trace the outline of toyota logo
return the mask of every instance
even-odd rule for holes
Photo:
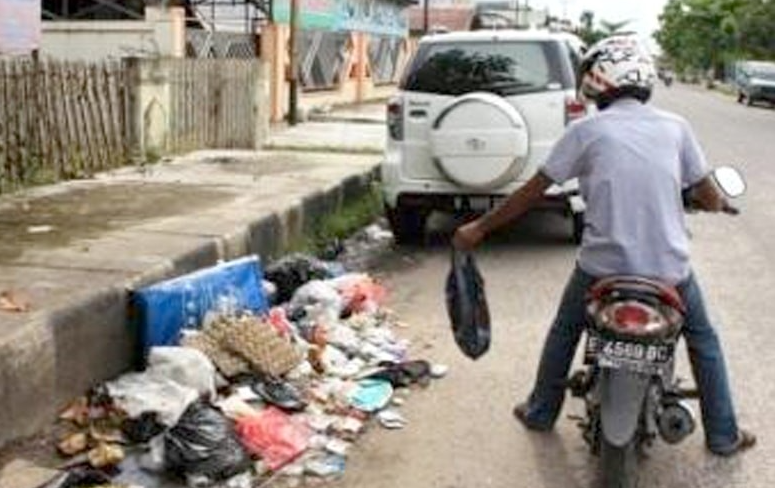
[[[467,147],[474,151],[480,151],[485,148],[486,144],[484,140],[474,137],[467,139],[465,143]]]

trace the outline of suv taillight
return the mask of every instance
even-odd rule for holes
[[[585,104],[581,101],[574,97],[567,97],[565,103],[565,121],[566,125],[571,122],[578,119],[583,118],[586,114],[586,108]]]
[[[387,124],[389,136],[394,140],[399,141],[403,140],[404,133],[403,124],[403,106],[400,100],[390,100],[387,105]]]

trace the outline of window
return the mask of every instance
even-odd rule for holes
[[[568,87],[573,85],[567,72],[570,68],[563,69],[559,59],[563,55],[567,57],[556,43],[546,42],[502,41],[498,42],[444,42],[422,46],[403,84],[404,90],[456,96],[475,91],[487,91],[504,96],[549,90],[552,84]]]

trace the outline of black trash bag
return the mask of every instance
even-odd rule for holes
[[[343,273],[343,269],[338,263],[324,261],[309,255],[297,253],[285,257],[267,266],[264,271],[265,279],[277,285],[277,294],[275,303],[284,303],[290,300],[296,290],[304,284],[315,279],[325,280],[335,277]]]
[[[45,484],[43,488],[91,488],[95,486],[105,485],[109,485],[112,480],[110,475],[100,470],[86,466],[76,466],[49,483]]]
[[[134,419],[130,418],[124,420],[121,427],[122,431],[129,441],[135,444],[146,443],[164,431],[166,427],[159,421],[157,412],[143,412],[139,417]]]
[[[452,268],[449,273],[446,284],[446,304],[456,343],[464,354],[472,359],[477,359],[487,352],[490,345],[491,335],[490,316],[485,294],[484,281],[475,263],[473,256],[469,253],[453,249],[452,256]]]
[[[165,456],[166,465],[173,472],[183,477],[192,476],[205,477],[214,482],[225,480],[243,472],[251,467],[251,460],[239,441],[232,424],[219,410],[203,402],[196,402],[189,406],[175,426],[164,434]]]

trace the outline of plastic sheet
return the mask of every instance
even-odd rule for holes
[[[375,412],[385,407],[389,402],[393,394],[393,387],[389,381],[377,379],[365,379],[358,382],[357,387],[348,397],[350,404],[357,409],[366,412]]]
[[[455,340],[458,346],[465,355],[476,360],[488,351],[491,339],[490,322],[490,315],[485,293],[484,281],[476,265],[473,257],[470,253],[453,250],[452,257],[452,268],[449,273],[446,285],[446,304]]]
[[[144,353],[152,346],[177,344],[183,328],[199,328],[206,313],[212,311],[235,313],[241,311],[249,311],[255,313],[264,313],[267,309],[267,302],[262,283],[262,272],[257,256],[252,256],[225,263],[139,290],[135,294],[135,303],[138,315],[142,349]]]

